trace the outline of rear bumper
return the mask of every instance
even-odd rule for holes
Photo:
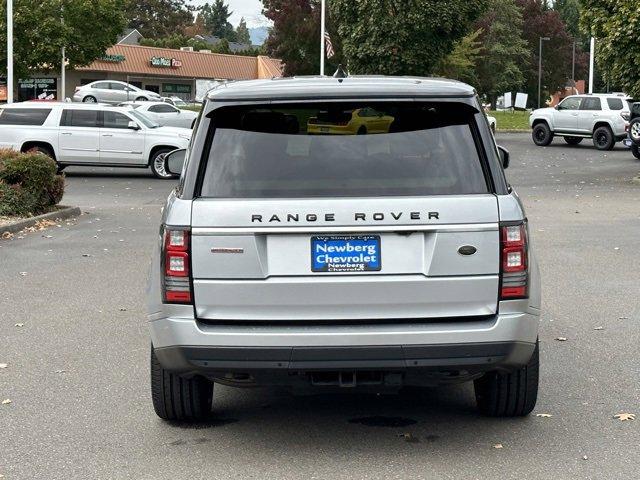
[[[162,318],[150,322],[151,336],[157,357],[164,368],[179,373],[212,375],[223,372],[289,371],[353,370],[370,370],[401,371],[419,369],[473,373],[491,370],[513,370],[527,363],[533,352],[538,332],[538,315],[531,313],[510,313],[493,316],[483,320],[414,324],[263,326],[210,325],[187,318]]]

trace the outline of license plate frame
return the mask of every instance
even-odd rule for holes
[[[315,273],[335,273],[374,272],[382,270],[381,247],[380,235],[355,235],[318,235],[310,237],[310,249],[311,271]],[[349,259],[349,261],[342,262],[330,261],[329,258],[338,259]],[[320,260],[318,256],[324,256]]]

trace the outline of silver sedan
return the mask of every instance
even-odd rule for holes
[[[73,96],[73,102],[97,103],[117,104],[131,100],[142,101],[160,101],[160,95],[154,92],[138,88],[125,82],[111,80],[107,81],[96,81],[77,88]]]

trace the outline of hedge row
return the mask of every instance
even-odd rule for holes
[[[57,175],[57,167],[55,161],[44,154],[33,151],[22,153],[11,150],[0,150],[0,216],[30,216],[45,213],[61,201],[64,191],[64,175]]]

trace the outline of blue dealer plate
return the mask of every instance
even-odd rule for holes
[[[311,237],[311,271],[316,272],[350,272],[377,271],[381,270],[380,236],[376,235],[346,235],[344,236],[317,236]]]

